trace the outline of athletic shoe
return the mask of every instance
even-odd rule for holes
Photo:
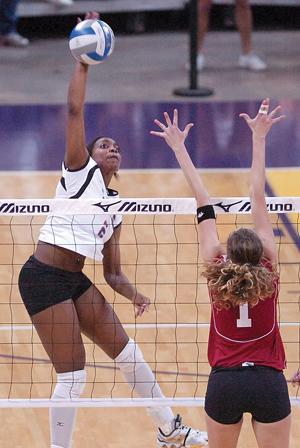
[[[239,67],[247,69],[254,71],[262,71],[266,69],[267,67],[266,63],[260,58],[256,55],[252,53],[244,55],[240,55],[238,62]]]
[[[196,62],[197,68],[198,71],[202,71],[204,69],[205,63],[205,56],[203,54],[199,53],[197,56]],[[188,62],[185,64],[185,68],[188,70],[190,70],[190,62]]]
[[[170,434],[164,434],[159,428],[157,435],[157,448],[178,448],[194,446],[207,446],[208,442],[207,433],[192,428],[184,425],[182,425],[182,417],[179,414],[174,420],[174,428]]]
[[[28,46],[29,42],[29,40],[18,33],[16,32],[12,32],[5,35],[0,36],[0,45],[6,46],[19,47],[24,47]]]

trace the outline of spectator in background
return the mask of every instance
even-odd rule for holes
[[[0,45],[12,46],[17,47],[24,47],[28,46],[29,40],[18,33],[16,29],[17,20],[18,20],[16,12],[19,0],[0,0]]]
[[[235,0],[235,21],[240,34],[242,51],[238,61],[238,66],[247,69],[254,71],[261,71],[266,69],[266,63],[255,54],[252,52],[252,41],[251,37],[253,25],[252,13],[249,0]],[[198,70],[202,70],[205,65],[205,57],[202,52],[205,36],[209,26],[209,20],[210,12],[213,0],[198,0],[198,47],[197,66]]]
[[[0,46],[27,47],[29,43],[29,40],[21,35],[17,32],[16,27],[18,19],[17,12],[17,8],[20,0],[0,0]],[[51,4],[57,7],[65,7],[69,6],[73,4],[73,0],[45,0],[46,2]]]

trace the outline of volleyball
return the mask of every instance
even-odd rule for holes
[[[77,24],[73,29],[69,37],[69,47],[73,57],[84,64],[95,65],[103,62],[113,52],[115,39],[113,31],[108,24],[100,20],[88,19]]]

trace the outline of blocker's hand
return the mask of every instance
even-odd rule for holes
[[[166,112],[164,112],[164,117],[166,121],[166,125],[156,119],[154,120],[155,124],[161,128],[162,132],[152,131],[150,132],[152,135],[164,138],[166,142],[171,148],[175,152],[181,149],[188,135],[190,130],[193,126],[193,123],[190,123],[185,126],[184,130],[181,130],[178,125],[178,113],[177,109],[174,109],[173,116],[173,121],[171,121],[169,114]]]
[[[282,106],[278,106],[269,113],[270,100],[267,98],[263,100],[263,101],[257,114],[253,119],[249,117],[246,113],[242,113],[238,116],[243,117],[246,122],[252,131],[253,135],[260,138],[265,138],[272,126],[276,123],[282,120],[287,116],[278,114]]]
[[[137,292],[133,299],[132,298],[132,302],[135,308],[135,317],[140,317],[146,310],[147,312],[149,311],[150,303],[150,299],[142,294],[138,292]]]

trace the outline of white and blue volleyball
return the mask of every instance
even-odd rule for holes
[[[77,24],[72,31],[69,37],[69,47],[71,52],[75,59],[85,64],[94,65],[101,63],[113,52],[115,39],[113,31],[108,24],[100,20],[88,19]]]

